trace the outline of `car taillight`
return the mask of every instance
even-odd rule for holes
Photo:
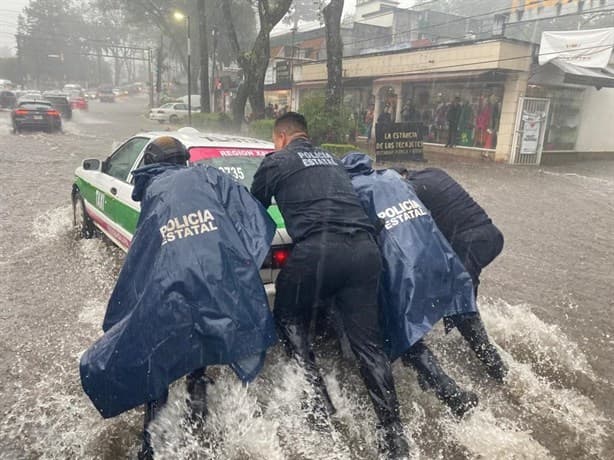
[[[26,115],[30,112],[29,111],[24,109],[20,109],[15,111],[15,115],[21,116]]]
[[[47,113],[47,115],[54,116],[60,116],[60,113],[56,110],[48,110]]]
[[[282,268],[286,263],[291,253],[290,248],[285,247],[283,248],[274,248],[272,251],[272,268],[277,269]]]
[[[262,268],[265,269],[281,269],[286,264],[291,252],[292,247],[288,245],[289,246],[277,246],[272,248],[267,255],[263,263]]]

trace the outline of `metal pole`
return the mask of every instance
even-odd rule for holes
[[[150,109],[154,107],[154,88],[152,66],[152,50],[150,47],[148,50],[148,67],[149,87],[150,85],[149,92],[149,103]]]
[[[190,17],[186,15],[187,29],[187,52],[188,50],[187,59],[188,86],[188,125],[191,126],[192,124],[192,120],[191,89],[191,50],[190,27]]]
[[[213,49],[212,62],[211,79],[212,97],[213,103],[212,112],[216,112],[216,101],[217,85],[215,79],[216,54],[216,29],[214,26],[212,31],[213,39]]]

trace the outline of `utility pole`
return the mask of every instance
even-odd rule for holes
[[[214,26],[212,30],[213,44],[212,62],[211,77],[211,84],[213,101],[212,107],[212,111],[215,112],[217,107],[216,100],[217,89],[217,85],[215,77],[216,63],[216,48],[217,44],[216,27]]]
[[[198,0],[197,7],[199,19],[200,56],[200,81],[201,113],[206,113],[211,111],[210,101],[209,78],[208,38],[207,29],[207,20],[206,15],[205,0]]]
[[[148,65],[149,87],[149,104],[150,108],[154,108],[154,87],[152,67],[152,49],[150,48],[146,51],[148,51]]]

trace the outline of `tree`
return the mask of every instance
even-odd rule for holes
[[[86,40],[88,25],[83,17],[82,11],[74,6],[70,0],[32,0],[18,20],[17,37],[20,65],[22,72],[33,77],[38,85],[44,84],[49,86],[69,80],[85,81],[88,77],[90,44]]]
[[[279,23],[289,10],[292,0],[258,0],[256,5],[259,19],[259,30],[255,41],[250,51],[243,51],[238,38],[230,1],[221,0],[229,40],[235,55],[236,60],[243,73],[243,81],[240,86],[233,105],[233,116],[235,124],[240,125],[244,117],[245,106],[248,99],[257,118],[263,118],[265,109],[264,92],[264,81],[270,58],[270,32]]]
[[[290,25],[294,28],[297,28],[300,21],[311,22],[321,19],[321,7],[322,0],[293,0],[292,4],[287,15],[283,20],[284,23]]]
[[[332,110],[339,110],[343,100],[343,44],[341,34],[341,20],[344,4],[344,0],[330,0],[329,4],[324,7],[323,11],[326,33],[327,61],[327,85],[326,98],[327,106]]]

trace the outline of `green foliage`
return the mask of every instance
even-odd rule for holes
[[[340,159],[344,157],[347,154],[353,151],[357,151],[361,150],[356,146],[351,144],[321,144],[321,147],[325,150],[333,154]]]
[[[204,113],[196,112],[192,114],[192,125],[193,127],[205,132],[220,133],[226,133],[232,131],[232,119],[228,114],[219,112],[213,113]],[[187,126],[187,119],[184,119],[183,124]]]
[[[354,123],[351,119],[349,111],[345,109],[332,109],[327,107],[324,97],[318,96],[312,96],[304,99],[301,104],[300,110],[307,120],[310,137],[315,144],[331,143],[334,144],[342,144],[346,142],[354,128]]]
[[[261,139],[269,141],[271,140],[273,128],[275,120],[271,119],[260,119],[252,122],[249,126],[249,132],[250,136]]]

